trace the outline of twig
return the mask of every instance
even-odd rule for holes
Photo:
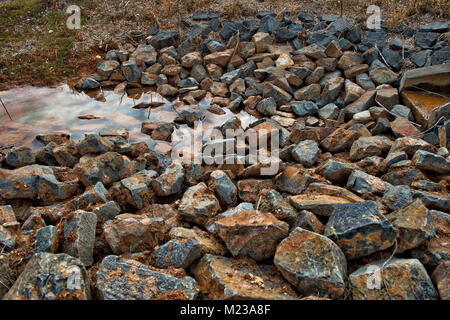
[[[375,47],[378,51],[386,66],[390,69],[391,69],[389,65],[385,59],[383,55],[378,47],[377,43],[376,45],[375,43]]]
[[[400,117],[399,115],[395,114],[390,111],[376,99],[375,98],[375,102],[387,112],[396,118]],[[422,128],[422,126],[421,125],[407,119],[406,120],[415,126],[418,127]]]
[[[0,101],[9,117],[12,122],[13,120],[11,116],[4,103],[3,102],[3,101],[0,97]]]
[[[10,290],[10,287],[9,287],[1,281],[0,282],[1,286],[2,285],[9,290]]]

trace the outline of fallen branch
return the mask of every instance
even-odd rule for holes
[[[12,122],[13,120],[11,116],[4,103],[3,102],[3,101],[0,97],[0,101],[9,117]]]
[[[385,280],[383,276],[383,271],[386,265],[389,261],[391,261],[395,254],[397,250],[397,244],[398,246],[397,239],[395,239],[395,246],[393,251],[391,255],[383,264],[381,268],[380,276],[384,286],[386,290],[387,295],[389,296],[390,300],[392,300],[392,298],[387,288]]]

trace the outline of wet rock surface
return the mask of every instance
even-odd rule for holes
[[[68,131],[41,132],[33,143],[42,144],[36,152],[28,147],[0,145],[0,282],[0,297],[7,299],[167,299],[295,299],[311,296],[335,299],[448,299],[449,223],[450,204],[449,181],[449,68],[448,23],[433,23],[392,37],[389,28],[366,30],[337,15],[320,16],[263,13],[242,22],[225,20],[218,13],[197,11],[182,31],[152,29],[134,43],[108,51],[91,76],[81,79],[74,88],[86,91],[114,88],[114,92],[142,92],[147,99],[132,108],[143,111],[141,122],[133,131],[108,123],[98,129],[95,122],[81,138],[73,139]],[[135,132],[143,134],[145,141],[135,142]],[[100,120],[92,114],[84,119]],[[202,137],[191,137],[199,129]]]

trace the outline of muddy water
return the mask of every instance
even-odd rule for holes
[[[217,115],[207,111],[210,102],[206,99],[195,106],[181,105],[174,108],[178,100],[171,102],[148,90],[132,90],[122,94],[118,94],[111,91],[103,91],[104,101],[99,101],[93,98],[98,92],[92,92],[88,94],[74,90],[69,85],[65,84],[55,88],[44,88],[31,87],[17,88],[6,91],[0,91],[0,95],[14,121],[11,121],[2,106],[0,106],[0,146],[29,146],[35,151],[43,146],[34,137],[39,133],[54,131],[67,131],[71,133],[71,139],[78,139],[83,137],[85,133],[98,131],[105,126],[118,126],[126,128],[130,133],[130,142],[145,141],[152,148],[158,147],[163,151],[170,149],[170,144],[156,142],[140,132],[142,122],[147,120],[172,122],[181,110],[195,108],[200,110],[204,118],[202,122],[205,130],[222,124],[235,114],[224,107],[225,115]],[[162,100],[165,104],[149,109],[135,109],[132,107],[142,102],[155,101],[155,97]],[[188,134],[193,132],[185,125],[181,125],[179,129],[174,132],[174,144],[184,142],[178,137],[182,134]],[[241,112],[238,116],[241,120],[244,127],[256,119],[245,112]],[[77,118],[84,115],[94,115],[100,119],[84,120]]]

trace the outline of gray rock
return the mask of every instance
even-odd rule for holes
[[[425,66],[427,62],[429,57],[432,55],[433,51],[434,50],[423,50],[413,54],[410,56],[410,60],[418,67],[423,67]]]
[[[125,61],[127,62],[123,62],[121,68],[124,75],[127,81],[132,82],[140,82],[141,76],[141,71],[137,65],[134,61]]]
[[[7,155],[5,161],[9,166],[17,168],[26,166],[34,164],[36,160],[35,156],[30,148],[26,147],[13,147]]]
[[[389,183],[384,181],[377,177],[368,174],[360,170],[354,170],[348,179],[346,187],[360,195],[367,194],[377,194],[381,195],[391,186]]]
[[[323,120],[328,120],[326,119],[332,120],[336,120],[339,114],[339,110],[340,110],[334,103],[330,103],[318,110],[318,116]]]
[[[450,172],[450,161],[443,157],[433,153],[426,151],[422,150],[418,150],[414,155],[412,159],[414,165],[419,169],[433,171],[438,173],[445,174]]]
[[[407,186],[402,185],[398,186],[394,186],[389,188],[385,193],[383,197],[383,201],[390,210],[397,210],[401,208],[411,201],[412,201],[412,194],[410,188]]]
[[[446,196],[441,196],[434,193],[425,192],[417,190],[412,190],[413,194],[413,198],[417,198],[421,200],[428,209],[432,209],[437,210],[444,212],[450,212],[450,198],[444,197]]]
[[[261,113],[264,115],[271,116],[275,114],[276,112],[277,105],[275,99],[272,97],[261,100],[258,104],[257,103],[256,109]]]
[[[296,115],[303,117],[304,116],[317,114],[318,110],[319,110],[318,105],[311,101],[295,101],[291,103],[291,105],[292,109]]]
[[[183,291],[184,299],[189,300],[193,300],[197,297],[199,290],[197,283],[194,279],[190,277],[178,278],[168,274],[151,270],[146,266],[134,260],[123,259],[117,256],[110,255],[104,258],[97,272],[94,277],[95,281],[95,287],[98,298],[102,300],[148,300],[163,299],[176,291]]]
[[[5,300],[55,300],[60,299],[87,300],[91,299],[90,282],[84,266],[79,260],[66,254],[36,253],[33,257],[27,264],[25,268],[9,291],[3,298]]]
[[[417,199],[398,210],[388,215],[387,218],[399,232],[397,251],[400,253],[417,247],[425,241],[435,236],[436,234],[436,230],[431,213],[429,211],[420,200]]]
[[[275,29],[278,24],[278,22],[276,18],[271,15],[267,15],[263,17],[260,22],[260,26],[258,32],[265,33],[272,33]]]
[[[64,227],[64,252],[80,259],[85,266],[89,266],[93,264],[93,254],[96,231],[97,217],[95,213],[82,211],[80,210],[75,212],[72,218],[66,221]]]
[[[99,134],[85,134],[85,138],[76,143],[77,150],[79,154],[83,155],[91,153],[98,154],[107,152],[112,151],[114,146],[112,142],[107,139],[102,138]]]
[[[336,184],[340,185],[345,183],[348,179],[348,178],[355,168],[355,167],[348,163],[335,160],[336,159],[329,159],[324,164],[317,168],[317,172],[327,179]]]
[[[172,195],[178,193],[181,189],[185,177],[183,165],[180,163],[171,163],[167,168],[162,175],[152,181],[152,186],[158,196],[167,196]]]
[[[358,300],[437,300],[438,294],[424,266],[416,259],[404,259],[394,258],[388,261],[384,260],[376,261],[360,268],[354,272],[349,276],[350,285],[353,287],[352,294],[353,299]]]
[[[420,27],[419,31],[424,32],[433,32],[442,33],[446,32],[450,30],[450,27],[448,23],[444,22],[434,22],[421,27]]]
[[[347,270],[347,265],[345,257],[343,253],[338,246],[329,239],[323,236],[300,228],[295,228],[278,246],[274,259],[274,263],[285,279],[289,281],[301,294],[306,296],[314,294],[324,295],[333,298],[337,298],[343,295],[345,286],[344,281]]]
[[[373,201],[366,201],[362,202],[345,204],[340,204],[336,206],[326,226],[324,235],[328,237],[336,243],[342,250],[348,259],[357,259],[388,248],[392,246],[398,234],[396,230],[380,211],[380,203]]]
[[[85,161],[81,161],[74,167],[74,171],[77,175],[80,181],[86,186],[94,185],[101,181],[105,186],[122,179],[126,173],[126,162],[121,154],[113,152],[108,152],[93,158],[86,159]]]
[[[178,32],[169,30],[167,31],[162,31],[157,35],[148,40],[147,43],[151,44],[155,49],[159,50],[163,48],[171,46],[175,46],[178,42],[179,36]]]
[[[396,52],[392,50],[385,48],[383,50],[383,56],[389,66],[391,66],[395,71],[399,71],[401,69],[402,65],[402,58],[399,53]]]
[[[191,239],[185,240],[171,240],[162,246],[158,247],[155,253],[156,256],[155,267],[160,268],[166,268],[172,266],[177,268],[181,268],[186,269],[196,260],[201,257],[201,247],[200,243],[196,241]]]
[[[386,42],[386,37],[384,33],[385,32],[378,31],[374,32],[370,31],[365,31],[364,36],[362,43],[358,45],[358,48],[363,52],[375,46],[375,43],[378,47],[379,48],[383,48]]]
[[[405,118],[411,121],[415,120],[411,110],[411,109],[406,106],[402,105],[394,105],[390,111],[397,116]]]
[[[306,167],[312,167],[316,163],[320,150],[318,145],[315,141],[311,140],[304,140],[297,144],[292,150],[292,156],[296,161],[300,163]]]
[[[450,46],[449,48],[448,46],[444,48],[439,50],[434,51],[434,52],[431,57],[431,65],[433,65],[448,64],[448,61],[450,61]]]
[[[432,48],[435,43],[437,38],[439,35],[438,33],[430,32],[419,32],[415,34],[414,40],[416,45],[423,49],[428,49]]]
[[[375,89],[375,85],[370,78],[366,73],[364,73],[357,76],[356,77],[356,83],[361,87],[366,90],[368,90]]]
[[[45,252],[56,253],[58,240],[56,227],[51,225],[41,228],[36,231],[36,239],[34,249],[34,253]]]

